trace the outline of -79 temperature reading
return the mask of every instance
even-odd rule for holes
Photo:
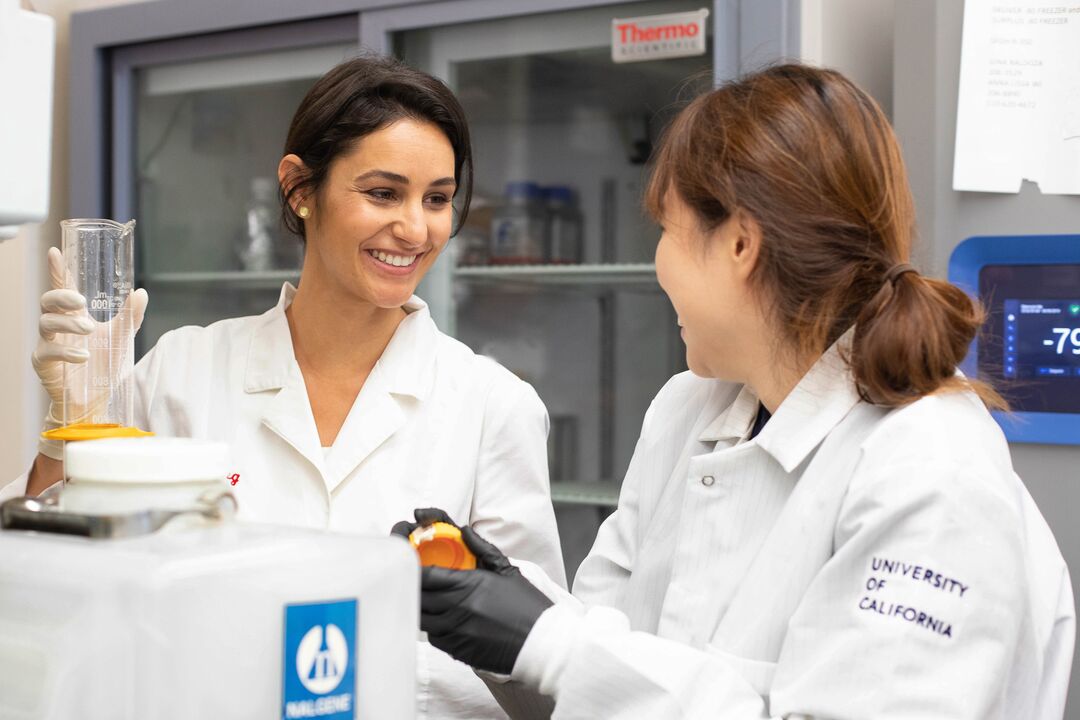
[[[1044,346],[1052,346],[1056,344],[1056,354],[1060,355],[1064,353],[1065,345],[1067,340],[1071,346],[1071,350],[1073,354],[1080,355],[1080,328],[1064,328],[1054,327],[1051,331],[1058,336],[1056,340],[1052,339],[1043,340]]]

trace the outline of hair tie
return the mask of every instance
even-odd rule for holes
[[[895,285],[896,280],[901,276],[907,273],[913,273],[918,274],[917,268],[908,263],[898,263],[890,268],[885,275],[885,282]]]

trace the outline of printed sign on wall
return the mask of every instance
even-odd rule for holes
[[[1004,193],[1019,193],[1024,179],[1037,183],[1042,193],[1080,195],[1080,0],[966,0],[964,8],[961,63],[953,180],[953,190]]]
[[[708,8],[695,11],[612,20],[612,60],[616,63],[623,63],[702,55],[706,53],[706,19],[709,14]]]

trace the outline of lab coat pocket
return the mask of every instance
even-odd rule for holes
[[[761,696],[765,698],[769,696],[776,669],[777,663],[769,661],[748,659],[725,652],[711,645],[708,649],[709,654],[720,659],[735,671]]]

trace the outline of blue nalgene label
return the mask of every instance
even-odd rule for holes
[[[285,606],[285,621],[283,667],[283,719],[316,718],[331,720],[353,720],[355,704],[355,665],[358,654],[356,645],[357,599],[290,605]]]

